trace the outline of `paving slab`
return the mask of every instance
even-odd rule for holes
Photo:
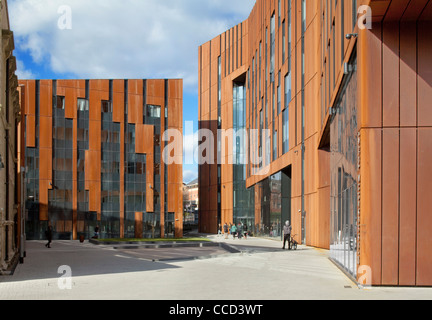
[[[281,250],[282,241],[254,238],[235,240],[209,235],[204,235],[218,245],[205,247],[141,248],[131,248],[109,245],[95,245],[87,242],[81,243],[74,241],[54,241],[51,249],[46,248],[44,241],[27,241],[27,255],[23,264],[19,264],[12,276],[0,276],[0,300],[162,300],[167,301],[190,300],[260,300],[264,301],[277,300],[432,300],[432,288],[381,288],[361,289],[328,259],[328,251],[301,246],[297,251]]]

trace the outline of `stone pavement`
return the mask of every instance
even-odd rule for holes
[[[134,246],[95,245],[88,242],[82,243],[75,241],[54,241],[51,249],[45,248],[43,241],[28,241],[26,247],[27,255],[23,264],[17,265],[13,276],[0,276],[0,300],[170,300],[252,300],[256,301],[279,300],[396,300],[403,299],[426,300],[432,299],[432,288],[384,288],[360,289],[335,266],[328,258],[328,251],[300,246],[298,251],[282,251],[280,241],[254,238],[235,240],[207,235],[216,245],[223,242],[224,246],[181,247],[167,248],[141,248]]]

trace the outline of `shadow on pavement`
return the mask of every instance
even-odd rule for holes
[[[0,282],[11,282],[33,280],[49,279],[53,278],[57,279],[64,274],[58,271],[61,266],[69,266],[73,277],[78,276],[94,276],[108,274],[128,273],[172,269],[179,267],[171,265],[166,263],[156,262],[140,259],[108,247],[95,246],[86,242],[82,244],[75,241],[53,241],[50,248],[45,248],[45,242],[41,241],[27,241],[26,246],[26,257],[23,264],[17,265],[13,274],[9,276],[0,276]]]

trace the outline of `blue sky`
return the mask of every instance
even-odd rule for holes
[[[14,36],[18,69],[16,73],[20,79],[89,79],[182,78],[184,82],[184,122],[194,122],[194,133],[198,128],[198,47],[228,29],[246,19],[255,4],[255,0],[69,0],[8,0],[8,6],[10,23]],[[184,165],[184,181],[188,182],[197,177],[197,164]],[[190,152],[197,143],[191,136],[184,136],[185,152]]]

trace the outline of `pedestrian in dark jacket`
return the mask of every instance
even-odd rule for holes
[[[52,239],[52,226],[48,226],[48,228],[45,233],[46,237],[48,241],[49,242],[45,245],[47,248],[51,248],[50,243],[51,245]]]
[[[223,227],[223,230],[225,237],[226,240],[228,237],[229,230],[228,232],[228,226],[226,222]]]
[[[243,227],[241,223],[238,223],[237,232],[238,239],[242,239],[243,235]]]
[[[289,221],[286,221],[285,226],[283,228],[284,237],[283,244],[283,248],[281,249],[285,249],[285,245],[288,240],[289,247],[289,250],[291,250],[291,236],[292,226],[291,226]]]

